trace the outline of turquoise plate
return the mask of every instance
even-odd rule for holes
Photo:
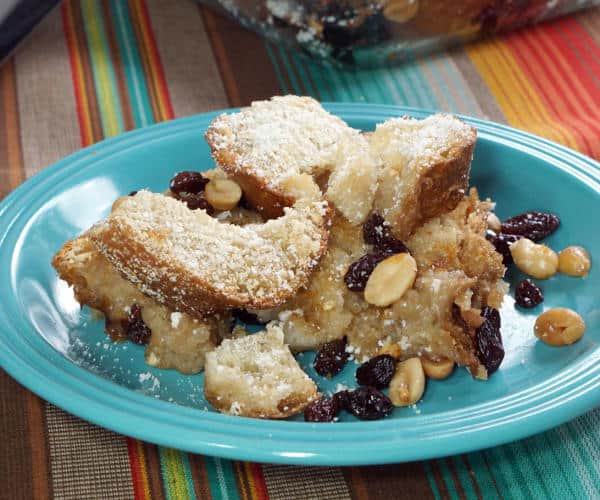
[[[67,286],[58,280],[49,261],[62,244],[108,213],[111,203],[120,195],[144,187],[161,192],[176,170],[212,168],[213,163],[201,135],[217,112],[169,122],[135,131],[87,148],[44,170],[9,195],[0,206],[0,363],[4,369],[22,384],[57,406],[96,424],[136,438],[184,450],[235,459],[313,465],[369,464],[406,461],[459,453],[505,443],[555,426],[600,405],[600,272],[595,267],[585,280],[559,276],[542,283],[547,300],[529,313],[516,309],[510,296],[502,309],[503,335],[507,355],[499,371],[487,382],[474,381],[462,368],[445,381],[430,381],[423,400],[414,408],[397,408],[388,419],[363,423],[346,415],[336,424],[311,424],[300,421],[264,421],[223,415],[213,411],[202,396],[203,375],[184,376],[172,371],[157,370],[144,365],[143,348],[129,343],[112,344],[103,333],[103,323],[91,319],[87,308],[80,310]],[[560,215],[563,225],[546,243],[558,250],[573,243],[585,246],[594,258],[600,259],[600,171],[595,161],[551,142],[493,123],[467,118],[480,132],[470,179],[483,195],[494,198],[500,218],[531,209],[549,210]],[[571,346],[556,349],[536,341],[532,331],[533,321],[543,308],[569,306],[584,316],[588,329],[583,339]],[[368,130],[389,117],[407,114],[422,118],[430,112],[393,106],[330,104],[327,108],[358,128]],[[298,358],[326,393],[341,384],[353,385],[354,366],[349,366],[331,382],[317,376],[311,368],[312,352]],[[507,276],[513,286],[522,277],[512,270]]]

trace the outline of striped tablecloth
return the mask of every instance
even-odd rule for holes
[[[352,101],[402,104],[481,116],[544,136],[593,156],[600,157],[600,10],[594,10],[521,32],[391,68],[351,73],[324,69],[267,43],[211,12],[185,0],[85,0],[62,3],[0,69],[0,197],[49,164],[80,148],[130,129],[209,110],[244,105],[253,100],[283,93],[307,94],[324,101]],[[188,454],[127,438],[88,424],[39,399],[2,373],[0,377],[0,414],[2,445],[0,456],[0,497],[6,499],[51,497],[80,499],[129,498],[271,498],[275,499],[342,498],[600,498],[600,409],[538,436],[494,449],[424,462],[373,467],[313,468],[253,464]]]

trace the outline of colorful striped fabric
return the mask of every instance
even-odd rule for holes
[[[80,148],[131,129],[194,113],[234,106],[281,93],[307,94],[324,101],[351,101],[401,104],[480,116],[528,130],[600,159],[600,9],[499,38],[393,67],[351,73],[327,69],[273,46],[204,8],[182,0],[69,0],[43,22],[17,53],[0,68],[0,196],[4,196],[26,178],[65,155]],[[232,499],[351,498],[355,499],[416,498],[600,498],[600,409],[549,432],[498,448],[425,462],[372,467],[312,468],[253,464],[188,454],[119,436],[84,422],[37,398],[3,373],[0,377],[0,413],[4,449],[0,460],[1,498],[98,498],[175,499],[198,498]]]

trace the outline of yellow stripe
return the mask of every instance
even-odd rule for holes
[[[94,71],[95,80],[97,87],[96,91],[100,108],[101,106],[105,137],[109,137],[117,135],[122,132],[119,122],[117,111],[118,96],[114,95],[110,72],[110,59],[106,56],[102,40],[101,12],[99,11],[98,4],[95,0],[84,0],[81,4],[87,30],[89,50],[92,58]]]
[[[572,133],[551,117],[537,93],[521,70],[517,62],[503,42],[495,41],[487,41],[467,47],[467,53],[489,88],[510,125],[535,133],[566,144],[571,147],[577,148],[578,144]]]
[[[166,477],[165,485],[168,490],[169,496],[170,498],[179,499],[184,499],[189,497],[189,493],[187,488],[187,484],[185,478],[185,472],[180,451],[169,448],[162,448],[161,453],[164,467],[163,471]]]
[[[148,473],[146,465],[146,459],[142,442],[138,440],[135,440],[135,446],[136,448],[140,474],[144,493],[144,498],[148,500],[152,500],[150,487]]]

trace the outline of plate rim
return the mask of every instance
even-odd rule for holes
[[[366,465],[432,458],[494,446],[541,432],[571,419],[600,404],[600,350],[596,349],[562,372],[560,383],[553,379],[504,398],[473,406],[478,409],[495,407],[497,413],[504,410],[499,401],[517,398],[539,401],[540,408],[532,416],[530,407],[524,407],[525,416],[506,414],[503,418],[512,418],[512,422],[501,421],[492,426],[489,421],[473,419],[470,407],[423,416],[373,422],[346,422],[336,425],[335,431],[325,425],[300,422],[275,422],[229,416],[181,406],[173,413],[173,403],[156,400],[117,385],[76,365],[57,352],[40,336],[34,340],[47,346],[41,351],[24,337],[18,345],[29,350],[21,353],[7,342],[11,328],[15,333],[29,324],[24,318],[10,317],[3,302],[0,306],[0,365],[21,384],[50,402],[90,422],[123,434],[164,446],[231,459],[309,465]],[[232,108],[178,119],[131,131],[80,150],[66,157],[32,177],[8,195],[0,204],[0,222],[8,222],[0,231],[0,256],[11,229],[28,207],[24,202],[51,181],[58,180],[51,191],[59,191],[62,184],[67,183],[69,173],[83,163],[86,169],[92,169],[95,161],[143,143],[191,129],[202,130],[205,122],[222,113],[237,110]],[[520,147],[540,157],[570,164],[558,167],[577,177],[600,195],[600,164],[593,159],[559,144],[504,125],[461,115],[455,115],[477,127],[479,136],[486,136],[497,143]],[[403,106],[356,103],[323,103],[326,109],[347,119],[369,119],[407,115],[424,117],[437,111]],[[406,431],[400,423],[408,419],[422,427],[427,424],[428,434],[411,436],[408,442],[390,438],[389,434],[396,427]],[[466,425],[461,432],[443,432],[443,426],[449,421]],[[272,431],[267,433],[268,444],[256,448],[258,438],[247,436],[257,431],[265,436],[265,428]],[[152,407],[152,418],[145,415],[131,419],[133,409],[142,410]],[[66,381],[78,379],[86,384],[78,390]],[[62,376],[60,383],[52,378],[52,370],[58,367]],[[176,423],[165,422],[160,419],[175,413]],[[39,364],[33,367],[29,363],[32,353]],[[374,452],[364,450],[366,444],[378,447]],[[187,432],[193,432],[194,439],[181,430],[183,421]],[[306,439],[321,440],[307,447]],[[503,432],[491,432],[499,424]]]

